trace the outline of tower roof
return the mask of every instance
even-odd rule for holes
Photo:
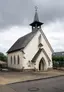
[[[37,9],[35,11],[34,21],[29,25],[33,26],[38,25],[36,26],[41,26],[43,23],[39,21],[39,19]]]
[[[35,12],[34,21],[40,22],[39,21],[39,19],[37,11]]]

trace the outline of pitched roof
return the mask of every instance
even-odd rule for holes
[[[34,32],[32,32],[18,39],[13,45],[7,52],[8,53],[20,50],[26,47],[27,44],[29,43],[36,33],[36,31]]]
[[[35,35],[37,31],[33,31],[35,32],[32,32],[18,39],[7,52],[8,53],[9,53],[20,50],[24,49],[26,46],[31,40]],[[40,31],[45,39],[52,52],[54,52],[52,48],[45,35],[41,29]]]
[[[40,22],[39,19],[37,11],[35,11],[34,21],[30,24],[30,26],[34,26],[35,28],[36,24],[38,26],[40,26],[45,23]]]

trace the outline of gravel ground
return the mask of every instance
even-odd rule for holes
[[[50,70],[52,71],[40,72],[0,72],[0,85],[3,85],[11,83],[20,82],[28,80],[32,80],[37,79],[50,77],[62,75],[64,75],[64,71],[54,70]]]

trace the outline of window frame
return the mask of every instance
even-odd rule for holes
[[[14,55],[14,64],[16,64],[16,57]]]
[[[18,54],[17,59],[17,63],[19,66],[20,62],[20,58]]]
[[[11,57],[11,65],[12,63],[12,55]]]

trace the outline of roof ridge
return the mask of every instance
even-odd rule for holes
[[[24,35],[19,38],[18,39],[22,38],[30,34],[31,32]]]

